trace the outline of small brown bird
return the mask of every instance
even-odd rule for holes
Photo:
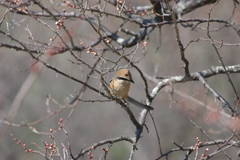
[[[132,76],[129,70],[125,69],[121,69],[117,71],[113,77],[108,88],[112,94],[118,97],[128,101],[133,104],[139,107],[149,110],[153,110],[153,108],[149,106],[143,104],[137,101],[129,96],[128,95],[128,94],[130,87],[131,82],[134,83]]]

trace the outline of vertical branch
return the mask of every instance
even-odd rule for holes
[[[180,39],[179,30],[177,24],[177,20],[175,14],[173,10],[169,4],[166,0],[164,0],[165,3],[169,10],[170,10],[174,24],[174,25],[176,36],[177,43],[180,51],[181,59],[185,64],[184,66],[185,72],[186,79],[187,78],[191,78],[191,76],[189,70],[189,63],[185,56],[184,50],[185,51],[184,47]]]
[[[220,54],[217,47],[216,46],[210,34],[210,25],[209,21],[208,21],[207,26],[207,35],[209,38],[211,42],[211,44],[213,47],[219,59],[221,64],[223,67],[225,71],[226,77],[227,75],[228,81],[229,81],[231,86],[233,89],[234,93],[236,97],[237,102],[239,101],[239,97],[236,89],[228,72],[226,72],[227,70],[225,65],[223,61],[223,57]],[[212,6],[209,12],[208,13],[208,20],[211,18],[211,13],[213,9],[219,2],[219,0],[215,2]],[[237,108],[236,109],[237,111]]]

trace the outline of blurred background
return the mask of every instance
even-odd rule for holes
[[[38,64],[30,69],[28,68],[35,62],[28,53],[0,47],[0,119],[3,120],[8,117],[16,97],[23,86],[30,86],[16,114],[10,122],[18,124],[27,124],[38,120],[48,115],[48,111],[54,112],[64,105],[76,95],[82,85],[49,69]],[[152,113],[158,129],[163,153],[177,147],[172,142],[176,143],[185,147],[193,146],[197,143],[196,136],[204,142],[210,139],[194,126],[190,119],[203,129],[214,140],[227,138],[232,134],[228,127],[228,120],[223,121],[217,112],[211,112],[206,106],[217,109],[219,105],[212,94],[208,92],[199,81],[173,85],[176,92],[170,97],[170,88],[165,88],[156,96],[151,105],[155,109]],[[135,127],[131,122],[128,115],[121,106],[113,102],[87,102],[80,102],[75,109],[64,127],[69,134],[73,155],[78,154],[83,147],[87,148],[100,141],[125,135],[135,137]],[[156,77],[184,75],[180,53],[176,40],[175,31],[172,25],[163,25],[160,39],[158,27],[150,34],[150,38],[147,44],[147,54],[143,57],[143,48],[140,44],[133,60],[139,62],[135,64],[145,73],[152,78]],[[18,127],[1,124],[0,153],[2,159],[10,160],[15,159],[21,160],[40,159],[45,158],[37,154],[25,153],[23,148],[14,141],[10,134],[12,134],[30,149],[39,150],[38,146],[44,148],[43,142],[52,142],[48,135],[34,133],[28,126]],[[14,13],[8,13],[0,27],[4,31],[17,39],[27,43],[33,44],[30,33],[36,40],[47,43],[55,35],[49,28],[29,16],[25,16]],[[220,66],[219,60],[214,49],[209,41],[199,41],[190,44],[184,53],[190,64],[190,73],[209,69],[213,66]],[[45,57],[46,62],[69,75],[84,81],[90,70],[87,66],[70,63],[76,61],[69,52],[52,56],[47,54],[52,54],[50,49]],[[145,129],[141,139],[138,143],[134,158],[144,160],[156,158],[160,155],[155,130],[149,115],[146,122],[149,132]],[[76,45],[82,43],[87,44],[99,37],[89,24],[80,18],[65,20],[64,24],[70,32]],[[234,93],[226,75],[218,75],[207,79],[208,84],[221,95],[233,106]],[[38,124],[31,126],[40,132],[47,132],[51,129],[57,129],[60,118],[66,119],[71,111],[70,107]],[[221,42],[235,44],[239,44],[239,37],[233,29],[228,26],[210,33],[212,38]],[[239,45],[230,45],[219,48],[220,53],[226,66],[239,64],[240,60],[239,51]],[[233,1],[225,1],[221,0],[214,8],[211,13],[211,18],[217,18],[227,20],[231,18],[234,5]],[[129,158],[131,148],[131,144],[127,142],[119,142],[112,146],[107,159],[121,160]],[[129,95],[142,102],[146,100],[143,80],[134,68],[129,68],[132,73],[135,83],[131,87]],[[192,40],[201,38],[208,39],[205,31],[199,28],[193,30],[179,25],[180,37],[184,47]],[[181,19],[196,18],[207,19],[211,5],[207,5],[185,15]],[[112,32],[117,30],[122,21],[114,17],[104,15],[102,23]],[[98,57],[83,51],[75,54],[92,66]],[[53,134],[60,149],[62,144],[67,145],[67,137],[63,131]],[[87,89],[82,98],[86,100],[104,99],[99,94]],[[101,87],[98,74],[93,74],[90,78],[89,85],[104,91]],[[79,12],[75,9],[69,9],[65,7],[55,6],[47,1],[43,4],[59,12],[65,9],[69,12]],[[231,74],[230,77],[239,93],[239,74]],[[183,159],[185,152],[175,152],[169,156],[169,159]],[[240,9],[237,5],[232,18],[239,25]],[[17,44],[5,36],[0,33],[0,43]],[[233,159],[237,159],[238,149],[232,148],[226,151]],[[97,160],[104,153],[100,147],[91,152]],[[133,31],[138,31],[139,27],[132,23],[128,23],[123,27]],[[104,55],[115,62],[119,57],[109,51]],[[49,18],[40,18],[55,29],[55,21]],[[142,110],[130,104],[130,107],[137,118]],[[119,13],[114,6],[106,5],[106,12]],[[210,29],[222,28],[225,24],[211,23]],[[136,6],[152,5],[147,1],[135,1]],[[60,32],[66,44],[71,43],[62,29]],[[98,67],[106,70],[113,65],[109,63],[104,63]],[[150,92],[157,85],[147,78]],[[211,159],[226,159],[222,152]],[[194,98],[204,104],[204,106],[184,96],[184,94]],[[49,94],[59,105],[50,100],[48,107],[46,101]],[[110,73],[104,77],[108,83],[114,73]],[[61,40],[55,40],[53,46],[61,46]],[[6,9],[0,5],[0,16],[5,13]],[[118,67],[128,65],[122,60],[118,63]],[[33,6],[29,10],[41,11],[39,7]],[[135,48],[128,48],[124,52],[129,53]],[[105,48],[104,44],[100,44],[95,48]],[[92,6],[98,2],[94,0],[90,2]],[[197,27],[206,27],[207,24],[201,24]],[[213,152],[216,148],[210,148],[209,153]],[[81,159],[89,159],[87,154]],[[126,1],[126,5],[130,6],[130,1]],[[204,148],[198,152],[204,154]],[[122,32],[120,36],[127,38]]]

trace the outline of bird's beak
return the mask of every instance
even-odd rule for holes
[[[133,79],[128,80],[133,83],[134,83]]]

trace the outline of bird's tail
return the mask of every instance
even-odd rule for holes
[[[143,108],[148,110],[152,110],[155,109],[150,106],[145,105],[141,103],[129,96],[127,96],[126,100],[138,107]]]

